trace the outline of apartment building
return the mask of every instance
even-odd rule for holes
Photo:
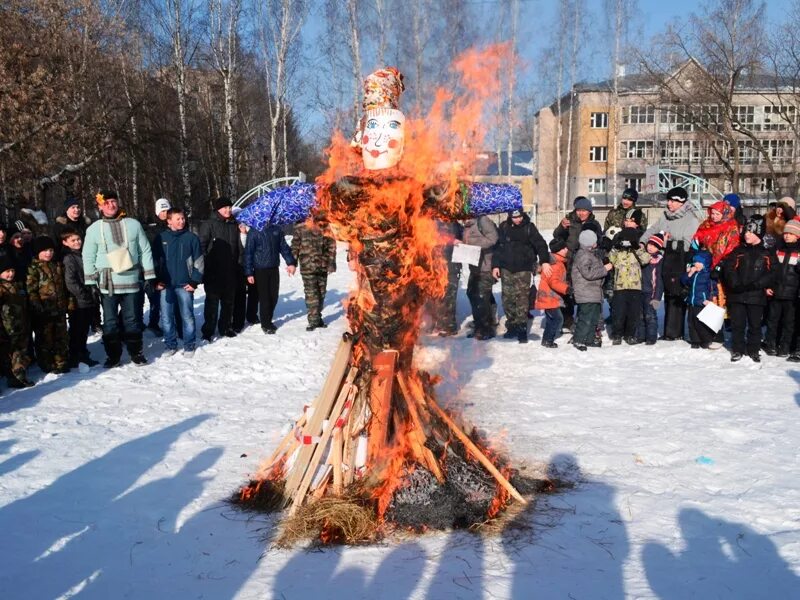
[[[681,103],[679,94],[665,92],[665,83],[640,75],[619,77],[616,108],[611,81],[576,86],[572,98],[569,93],[537,113],[535,131],[537,204],[541,212],[569,208],[575,196],[586,195],[599,207],[613,206],[626,186],[643,192],[643,203],[656,201],[654,172],[670,170],[688,173],[705,181],[694,190],[703,199],[708,200],[733,190],[731,176],[722,163],[732,157],[731,144],[708,132],[723,126],[718,104]],[[750,77],[746,85],[736,87],[732,109],[736,143],[733,147],[739,158],[739,194],[751,200],[761,201],[796,192],[798,187],[797,110],[769,77]],[[672,74],[676,89],[692,91],[692,78],[708,76],[695,61],[687,61]],[[649,190],[647,184],[648,169],[651,177]]]

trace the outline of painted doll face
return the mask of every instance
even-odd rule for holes
[[[405,119],[401,111],[389,109],[379,109],[375,111],[368,111],[362,137],[362,158],[366,169],[371,170],[387,169],[396,165],[401,160],[404,144],[404,125]]]

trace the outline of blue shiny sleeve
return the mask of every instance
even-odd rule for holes
[[[303,221],[307,218],[316,202],[317,185],[310,183],[297,183],[293,185],[272,190],[258,197],[238,214],[237,221],[260,231],[267,225],[288,225]]]

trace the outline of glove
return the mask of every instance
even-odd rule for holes
[[[153,295],[158,292],[157,291],[153,280],[146,280],[144,284],[144,290],[146,295],[149,296]]]
[[[661,301],[656,299],[652,300],[649,303],[652,308],[657,311],[660,305]]]

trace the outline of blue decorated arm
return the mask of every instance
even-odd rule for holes
[[[474,217],[523,209],[522,195],[519,188],[511,184],[502,184],[469,182],[460,184],[460,193],[464,217]]]
[[[304,221],[309,215],[316,202],[317,186],[311,183],[297,183],[293,185],[272,190],[258,197],[238,214],[237,221],[260,231],[267,225],[275,225],[282,226]]]

